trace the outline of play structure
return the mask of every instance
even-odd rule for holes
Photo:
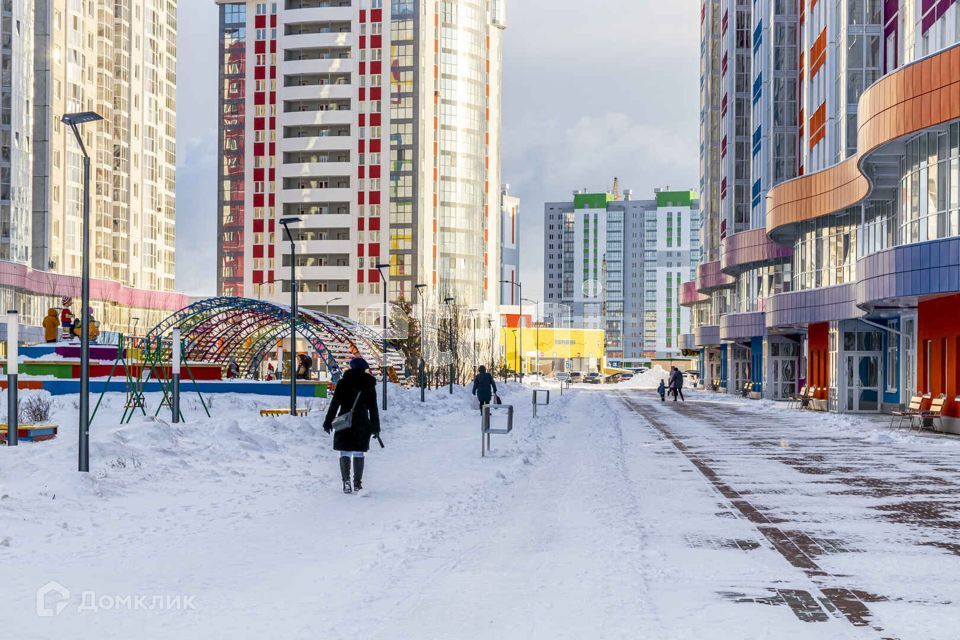
[[[138,411],[143,415],[147,415],[145,395],[152,380],[163,395],[153,415],[157,416],[164,407],[173,408],[173,357],[179,357],[181,370],[185,370],[207,416],[210,417],[210,411],[197,384],[197,380],[190,364],[183,356],[182,349],[175,349],[172,343],[173,337],[166,339],[160,337],[126,338],[121,334],[116,353],[116,357],[90,418],[92,423],[114,376],[124,375],[126,395],[121,423],[128,423]],[[182,409],[179,409],[179,419],[183,419]]]
[[[172,314],[151,330],[146,337],[150,341],[168,338],[174,327],[180,328],[186,361],[218,365],[225,370],[233,363],[240,378],[258,378],[267,357],[277,357],[281,342],[290,335],[291,307],[253,299],[233,297],[218,297],[199,301]],[[307,343],[334,382],[338,380],[352,357],[361,356],[370,363],[374,375],[380,376],[382,357],[381,334],[373,328],[344,317],[301,308],[298,312],[296,323],[298,338]],[[387,355],[388,374],[402,364],[402,355],[388,348]]]
[[[164,408],[171,408],[171,372],[174,328],[179,329],[183,392],[199,395],[204,412],[210,415],[202,394],[215,393],[246,393],[282,396],[289,395],[289,374],[282,380],[283,364],[290,358],[281,351],[289,347],[290,307],[251,299],[232,297],[218,297],[198,301],[168,316],[144,336],[113,335],[111,339],[118,344],[91,343],[90,348],[90,392],[98,396],[90,419],[95,418],[105,392],[126,393],[122,422],[128,422],[137,412],[146,415],[145,393],[161,393],[160,405],[151,408],[155,416]],[[301,308],[296,319],[299,351],[312,356],[335,384],[353,357],[361,356],[371,365],[373,374],[380,376],[383,360],[381,330],[338,316]],[[17,388],[49,391],[53,396],[79,393],[81,343],[76,338],[66,341],[60,332],[55,341],[19,348]],[[298,385],[300,397],[327,397],[326,382],[304,381]],[[404,359],[399,352],[388,348],[386,355],[387,376],[394,381]],[[18,431],[24,440],[51,438],[56,434],[39,426],[22,426]],[[276,366],[277,377],[264,375],[269,363]],[[54,314],[50,314],[49,329],[54,329]],[[6,389],[6,380],[0,380],[0,389]],[[0,360],[5,372],[7,361]]]

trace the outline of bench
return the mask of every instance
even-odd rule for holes
[[[285,408],[283,409],[261,409],[259,413],[261,417],[290,415],[290,408]],[[300,417],[306,417],[309,413],[309,408],[302,408],[298,407],[295,414]]]
[[[811,386],[807,386],[805,395],[798,396],[797,403],[798,409],[806,409],[811,408],[811,400],[815,399],[818,388]]]
[[[891,418],[890,427],[893,428],[895,422],[897,422],[897,428],[901,427],[905,421],[912,425],[912,421],[914,417],[920,414],[921,409],[923,402],[923,396],[918,394],[911,397],[910,401],[906,408],[895,410],[891,412]]]
[[[800,389],[799,393],[794,393],[789,395],[788,400],[788,408],[795,406],[800,409],[802,399],[806,398],[807,392],[808,387],[805,385]]]
[[[929,425],[931,431],[938,431],[934,427],[935,421],[940,420],[939,431],[943,432],[943,426],[942,422],[943,414],[946,404],[946,394],[942,393],[932,400],[928,409],[919,411],[918,414],[911,417],[911,428],[913,421],[916,421],[918,432],[923,430],[924,427]]]
[[[813,400],[817,399],[817,395],[821,390],[821,388],[815,386],[813,387],[808,387],[808,392],[806,396],[800,399],[800,408],[814,410]]]

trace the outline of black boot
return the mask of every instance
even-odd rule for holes
[[[354,490],[358,491],[362,489],[362,480],[365,458],[361,457],[353,457],[353,472],[354,476],[353,485]]]
[[[348,494],[352,492],[350,481],[350,457],[346,456],[340,456],[340,467],[343,485],[343,491]]]

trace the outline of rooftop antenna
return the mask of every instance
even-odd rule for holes
[[[613,184],[613,200],[621,200],[621,195],[619,182],[619,178],[615,176]]]

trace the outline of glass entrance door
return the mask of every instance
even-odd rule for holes
[[[772,381],[771,389],[773,400],[785,400],[790,398],[792,394],[797,393],[797,367],[798,363],[797,358],[793,356],[787,357],[772,357]]]
[[[730,366],[732,374],[730,382],[728,385],[728,391],[732,393],[740,393],[746,384],[750,379],[750,371],[749,350],[736,345],[731,345],[729,353],[731,358],[730,362]]]
[[[845,359],[845,381],[846,385],[845,410],[852,412],[859,412],[878,411],[880,390],[879,375],[879,356],[875,354],[847,353]]]
[[[901,359],[902,373],[901,402],[909,402],[909,398],[917,391],[916,374],[916,316],[904,316],[902,321],[901,350],[902,355]]]

